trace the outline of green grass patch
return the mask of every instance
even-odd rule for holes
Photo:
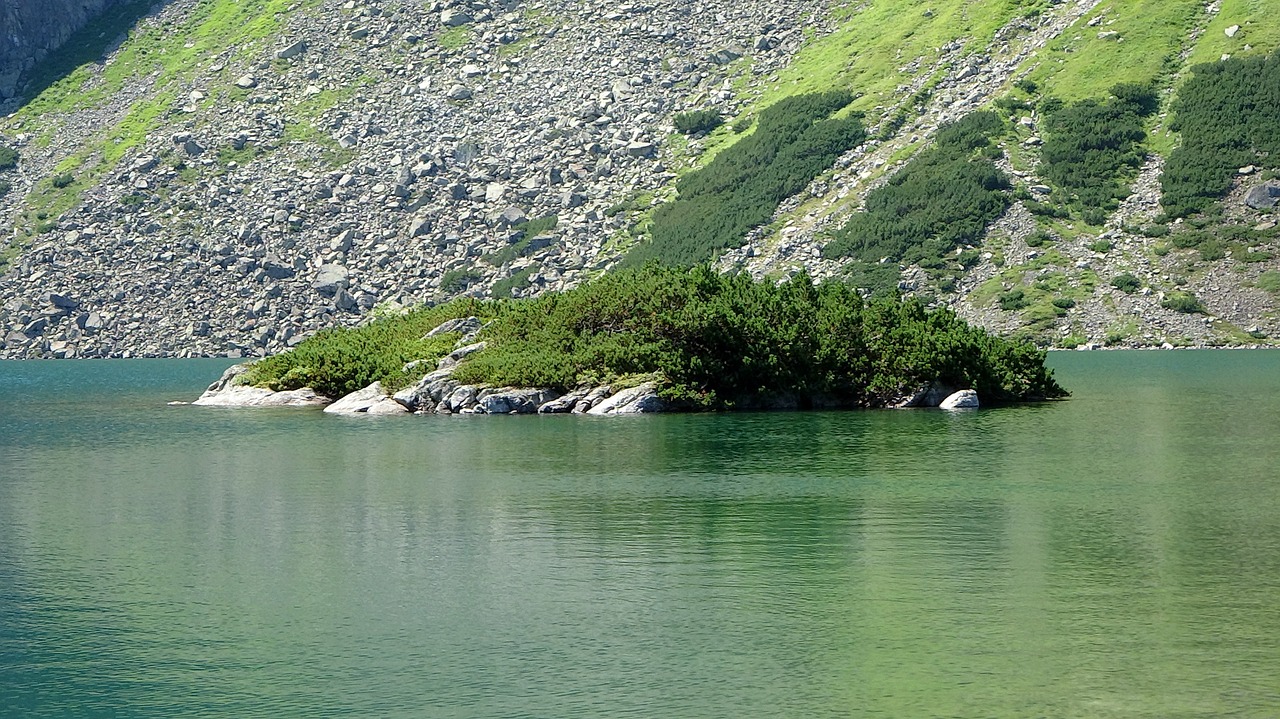
[[[456,26],[458,27],[447,28],[441,31],[437,37],[437,43],[441,48],[451,50],[456,50],[466,46],[471,42],[473,36],[473,32],[471,27],[467,25]]]
[[[1274,5],[1268,0],[1219,0],[1219,11],[1210,23],[1188,59],[1191,65],[1218,61],[1222,55],[1243,56],[1251,54],[1264,54],[1280,48],[1280,23],[1276,22]],[[1226,35],[1225,30],[1234,25],[1240,26],[1240,30],[1232,38]]]
[[[1255,286],[1272,294],[1280,295],[1280,271],[1274,270],[1269,270],[1262,273],[1255,282]]]
[[[1159,86],[1180,69],[1182,52],[1188,36],[1205,17],[1202,0],[1126,0],[1104,2],[1037,53],[1036,65],[1027,77],[1039,85],[1044,93],[1070,101],[1104,97],[1110,87],[1123,82],[1134,82]],[[1090,27],[1086,23],[1097,15],[1104,18],[1102,25]],[[1100,33],[1119,32],[1118,37],[1099,37]]]

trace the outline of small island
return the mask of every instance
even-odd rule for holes
[[[939,406],[950,394],[965,391],[951,403],[996,405],[1067,397],[1044,364],[1045,352],[1030,343],[1004,339],[967,324],[947,309],[927,309],[919,300],[867,299],[847,284],[831,281],[815,283],[804,273],[780,282],[755,280],[744,274],[721,274],[706,266],[684,269],[652,265],[608,274],[568,291],[515,300],[458,299],[436,306],[380,313],[359,328],[324,330],[286,352],[232,368],[196,402],[217,405],[327,405],[326,411],[352,413],[615,413],[765,409],[817,409]]]

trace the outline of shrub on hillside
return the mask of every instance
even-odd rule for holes
[[[678,197],[660,206],[653,213],[649,240],[636,246],[623,261],[625,266],[637,267],[651,261],[677,266],[692,266],[711,259],[726,248],[741,246],[746,232],[767,222],[782,201],[798,192],[847,151],[863,141],[865,133],[859,117],[836,119],[830,116],[853,101],[853,97],[848,91],[798,95],[779,102],[760,113],[755,132],[719,153],[708,165],[683,177],[677,184]]]
[[[1135,276],[1130,273],[1123,273],[1112,278],[1110,284],[1114,287],[1127,294],[1131,294],[1139,290],[1142,285],[1141,281]]]
[[[0,145],[0,170],[6,170],[16,167],[20,158],[19,153],[14,149],[7,146]]]
[[[1127,181],[1145,160],[1143,118],[1158,108],[1158,99],[1150,89],[1137,84],[1121,84],[1112,89],[1112,98],[1105,101],[1088,99],[1064,105],[1047,115],[1044,123],[1045,137],[1041,152],[1040,173],[1050,184],[1064,191],[1074,205],[1083,211],[1086,223],[1097,226],[1105,223],[1106,211],[1115,209],[1119,201],[1128,195]]]
[[[864,212],[855,214],[823,251],[828,258],[849,257],[875,263],[882,259],[912,263],[948,256],[961,244],[978,244],[988,224],[999,216],[1009,204],[1008,179],[989,160],[979,157],[976,152],[990,145],[992,136],[1004,131],[1005,123],[994,112],[977,112],[939,129],[933,147],[919,153],[884,185],[868,194]]]
[[[718,111],[709,109],[679,113],[674,118],[675,127],[678,132],[687,135],[710,132],[723,124],[723,120]]]
[[[1280,166],[1280,94],[1280,52],[1263,57],[1236,58],[1197,66],[1191,79],[1184,83],[1173,106],[1174,118],[1169,128],[1182,134],[1182,144],[1168,156],[1161,179],[1163,206],[1168,217],[1182,217],[1208,210],[1231,189],[1239,167],[1253,164],[1273,168]]]
[[[1162,301],[1161,306],[1167,309],[1186,314],[1202,313],[1206,313],[1206,308],[1194,294],[1189,292],[1176,291],[1171,293]]]

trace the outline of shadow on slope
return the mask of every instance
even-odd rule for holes
[[[85,64],[102,62],[105,57],[122,43],[129,31],[148,15],[159,11],[173,0],[124,0],[110,6],[75,32],[58,48],[50,53],[32,68],[20,89],[20,108],[38,97],[51,86]]]

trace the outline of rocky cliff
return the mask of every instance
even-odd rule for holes
[[[17,90],[23,75],[51,51],[57,48],[73,34],[106,9],[126,0],[7,0],[0,9],[0,99],[12,97]]]

